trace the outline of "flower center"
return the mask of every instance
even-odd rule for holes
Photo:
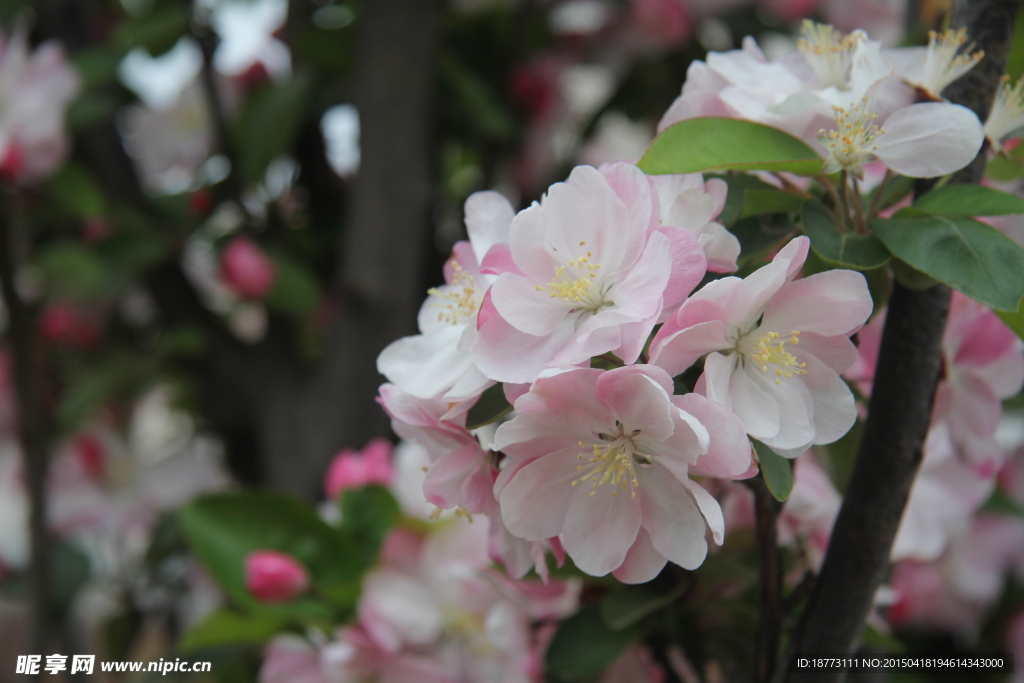
[[[853,62],[853,53],[866,35],[863,31],[857,30],[845,36],[830,25],[820,24],[805,19],[801,28],[802,38],[797,41],[797,47],[805,56],[818,77],[822,88],[833,86],[843,91],[849,88],[848,82]]]
[[[836,121],[836,130],[828,131],[821,129],[819,133],[819,141],[829,149],[830,157],[823,168],[823,173],[831,173],[841,170],[848,170],[859,176],[862,171],[863,164],[867,162],[877,148],[875,141],[886,131],[873,123],[878,118],[877,114],[869,110],[868,98],[864,98],[858,103],[851,106],[849,110],[833,105]]]
[[[438,314],[438,320],[454,325],[466,324],[476,312],[479,306],[475,278],[452,259],[453,276],[448,289],[429,288],[428,294],[438,297],[444,301],[432,304],[441,308]]]
[[[940,34],[933,31],[929,32],[929,43],[926,54],[923,81],[919,85],[935,96],[939,96],[946,86],[959,78],[975,66],[985,56],[983,51],[971,53],[973,43],[964,48],[967,39],[965,27],[958,30],[948,30]]]
[[[794,345],[799,343],[799,331],[791,331],[787,339],[780,338],[780,334],[776,332],[768,332],[758,336],[753,333],[744,336],[737,342],[737,350],[747,359],[761,369],[763,373],[768,374],[769,366],[773,366],[776,384],[780,384],[783,377],[790,378],[798,374],[807,374],[806,363],[801,363],[784,347],[787,342]]]
[[[1003,76],[1003,82],[997,93],[990,113],[984,125],[984,132],[986,136],[992,143],[997,152],[1002,151],[1001,140],[1024,125],[1024,78],[1018,80],[1016,84],[1011,84],[1008,76]]]
[[[568,261],[566,265],[557,266],[553,278],[545,285],[535,285],[536,291],[547,291],[551,298],[559,298],[570,304],[580,304],[572,310],[582,310],[593,314],[613,303],[605,300],[605,292],[596,281],[601,264],[591,262],[593,255],[590,250],[584,255]],[[585,242],[581,241],[579,246],[585,246]]]
[[[587,464],[578,465],[576,470],[584,473],[570,484],[574,487],[581,482],[590,482],[593,490],[589,494],[592,498],[601,486],[607,483],[610,487],[612,497],[616,497],[619,491],[631,491],[631,499],[636,497],[636,488],[640,486],[634,468],[634,464],[649,465],[652,460],[651,456],[638,451],[633,440],[642,430],[635,430],[627,435],[621,424],[616,420],[616,434],[597,434],[601,443],[590,444],[590,452],[579,452],[578,460],[586,460]],[[589,446],[581,440],[578,445],[584,450]]]

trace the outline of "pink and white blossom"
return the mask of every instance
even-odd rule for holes
[[[703,374],[697,389],[707,397],[730,408],[739,417],[748,433],[786,457],[795,457],[814,444],[831,443],[845,434],[857,419],[853,396],[838,374],[854,364],[858,353],[848,337],[859,329],[871,312],[872,304],[863,275],[852,271],[833,270],[794,280],[803,265],[810,242],[803,236],[790,242],[771,262],[746,278],[727,277],[711,282],[689,298],[658,332],[650,346],[651,362],[677,376],[706,354]]]
[[[269,293],[276,279],[275,266],[262,250],[249,238],[242,236],[231,241],[221,255],[221,273],[224,281],[231,290],[241,297],[252,299],[262,299]]]
[[[540,378],[515,404],[517,417],[497,429],[494,446],[510,457],[495,485],[503,520],[511,533],[531,541],[560,536],[566,552],[581,570],[594,575],[612,573],[629,584],[651,580],[669,560],[689,569],[699,566],[706,555],[705,528],[710,526],[715,541],[721,543],[724,531],[720,506],[700,485],[690,479],[691,473],[736,478],[750,475],[751,451],[738,420],[721,406],[698,395],[674,396],[670,375],[655,366],[637,365],[612,370],[574,369]]]
[[[468,197],[465,207],[467,231],[470,239],[456,244],[451,258],[445,265],[445,285],[431,290],[418,315],[420,334],[399,339],[382,351],[377,362],[378,370],[399,388],[418,398],[427,399],[442,395],[449,401],[462,401],[479,395],[491,382],[476,366],[470,354],[477,337],[477,313],[495,276],[482,272],[481,265],[487,259],[499,265],[506,260],[508,232],[514,213],[508,201],[497,192],[478,192]]]
[[[358,452],[350,449],[344,449],[337,454],[328,468],[324,484],[326,497],[333,499],[345,490],[362,488],[369,485],[389,486],[394,478],[394,470],[391,461],[393,447],[387,439],[376,438],[367,443],[363,450]]]
[[[567,181],[553,185],[541,201],[516,215],[509,229],[509,255],[512,261],[493,284],[478,320],[479,338],[471,351],[475,363],[487,377],[504,382],[532,382],[544,369],[574,366],[609,351],[628,363],[635,362],[662,312],[680,303],[704,275],[706,261],[697,238],[687,230],[660,228],[653,222],[651,188],[645,175],[629,164],[615,164],[601,171],[585,166],[575,168]]]
[[[0,105],[0,173],[5,179],[20,183],[39,181],[56,170],[64,160],[68,149],[68,138],[64,121],[66,109],[82,88],[78,73],[67,62],[62,48],[51,40],[30,51],[27,29],[21,25],[12,34],[5,37],[0,31],[0,91],[3,95]]]
[[[659,225],[685,229],[696,235],[706,257],[708,270],[714,272],[731,272],[737,269],[737,259],[740,253],[740,244],[737,238],[716,220],[724,207],[728,188],[723,180],[716,178],[705,180],[701,174],[649,176],[658,206],[657,220]]]

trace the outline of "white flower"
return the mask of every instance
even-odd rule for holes
[[[1016,84],[1010,84],[1008,76],[1004,76],[1002,85],[998,91],[994,102],[983,128],[985,136],[997,152],[1002,151],[1001,141],[1020,128],[1024,126],[1024,78],[1018,80]]]
[[[893,170],[905,176],[922,178],[942,176],[964,167],[977,155],[984,138],[981,125],[974,113],[962,106],[946,103],[921,103],[899,109],[885,120],[884,127],[877,126],[878,115],[872,110],[870,101],[866,98],[848,108],[834,106],[836,129],[829,131],[822,130],[819,140],[826,148],[826,161],[822,171],[826,174],[845,171],[862,178],[864,164],[878,158]]]
[[[973,43],[964,48],[966,41],[966,28],[955,30],[948,30],[940,34],[933,31],[929,33],[929,44],[925,52],[923,62],[906,77],[907,82],[924,90],[935,97],[939,97],[944,89],[950,84],[972,69],[984,56],[984,51],[970,52],[975,47]]]

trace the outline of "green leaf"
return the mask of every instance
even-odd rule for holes
[[[877,219],[872,222],[872,228],[891,253],[912,267],[992,308],[1008,311],[1015,311],[1024,293],[1024,249],[992,227],[969,218],[934,216],[924,216],[904,218],[901,211],[894,219]]]
[[[835,265],[858,270],[869,270],[883,266],[891,259],[891,255],[878,238],[872,235],[859,234],[840,232],[832,217],[820,202],[812,201],[805,205],[802,218],[804,231],[811,241],[811,245],[815,252],[825,260]]]
[[[514,132],[515,127],[510,114],[502,105],[491,84],[464,64],[451,52],[442,54],[440,61],[440,71],[443,85],[448,90],[449,96],[442,99],[447,103],[450,103],[457,117],[464,118],[467,124],[477,128],[482,136],[498,140],[508,139]]]
[[[1019,338],[1024,339],[1024,302],[1022,302],[1014,312],[1002,311],[994,311],[999,317]]]
[[[325,616],[326,606],[308,599],[301,599],[282,605],[261,605],[249,594],[245,583],[244,566],[246,557],[253,551],[265,549],[281,551],[294,557],[306,567],[315,586],[329,589],[357,581],[366,567],[365,557],[351,538],[326,524],[313,509],[295,499],[280,494],[261,492],[248,492],[239,494],[220,494],[200,498],[180,509],[179,518],[182,529],[193,551],[210,574],[231,598],[250,609],[279,614],[305,613],[314,616]]]
[[[342,514],[342,530],[348,533],[369,555],[374,556],[387,533],[394,527],[401,517],[401,510],[393,495],[386,489],[379,486],[368,486],[363,488],[344,491],[341,497],[340,503]]]
[[[105,200],[101,190],[92,177],[85,169],[75,163],[69,163],[60,169],[57,174],[48,181],[48,188],[54,200],[66,210],[78,218],[87,219],[100,217],[105,211]]]
[[[93,251],[75,242],[65,241],[52,244],[44,249],[37,257],[38,265],[42,270],[52,291],[61,296],[79,299],[95,295],[101,290],[105,278],[104,267]]]
[[[671,126],[658,135],[643,156],[638,165],[646,174],[674,174],[726,170],[790,172],[801,175],[818,175],[824,162],[813,149],[797,138],[776,128],[737,119],[705,117],[681,121]]]
[[[749,189],[744,191],[744,201],[739,217],[740,219],[752,216],[768,214],[798,212],[804,204],[805,198],[775,189],[766,190],[758,189]]]
[[[301,317],[310,315],[318,307],[321,297],[320,288],[311,272],[302,264],[281,252],[267,250],[274,265],[275,277],[272,287],[265,300],[266,305],[271,309],[283,313]]]
[[[513,407],[508,401],[505,396],[502,383],[498,383],[485,390],[478,400],[470,409],[467,414],[466,425],[467,429],[475,429],[494,422],[512,411]]]
[[[117,101],[107,93],[93,91],[84,94],[70,105],[67,111],[67,126],[74,131],[79,131],[112,117],[117,108]]]
[[[125,51],[140,46],[146,49],[150,55],[156,57],[170,50],[188,30],[189,22],[189,13],[186,4],[175,3],[154,10],[144,15],[127,19],[121,22],[114,31],[113,43]]]
[[[73,545],[67,542],[61,542],[52,547],[50,560],[51,572],[51,590],[55,604],[63,611],[69,609],[78,591],[90,579],[90,562],[86,554]]]
[[[261,645],[287,626],[288,620],[272,615],[244,615],[224,609],[218,609],[183,634],[179,643],[180,650],[184,653],[227,645]]]
[[[781,502],[786,500],[792,490],[794,479],[792,465],[790,460],[779,455],[768,446],[754,439],[753,443],[758,459],[762,475],[769,490],[775,498]]]
[[[123,57],[121,51],[105,46],[101,47],[93,47],[77,52],[70,56],[70,60],[81,76],[85,87],[116,81],[118,68]]]
[[[605,596],[600,603],[601,616],[606,624],[614,631],[620,631],[640,622],[643,618],[660,610],[674,602],[686,588],[685,584],[678,583],[673,586],[667,586],[656,581],[643,584],[626,586]]]
[[[547,651],[547,672],[560,680],[572,681],[585,680],[597,675],[620,656],[630,644],[640,638],[644,630],[640,624],[616,631],[608,627],[601,618],[600,608],[593,604],[585,607],[565,621],[561,623]]]
[[[1024,517],[1024,507],[1014,499],[997,488],[980,509],[979,512],[992,515]]]
[[[237,130],[238,142],[239,171],[244,184],[255,184],[262,180],[267,167],[274,158],[288,151],[299,132],[313,88],[313,78],[305,73],[297,73],[286,83],[279,85],[269,85],[260,90],[249,100],[240,117]]]
[[[745,202],[747,190],[758,190],[769,191],[777,189],[753,176],[739,173],[729,173],[719,176],[728,186],[725,204],[717,220],[721,224],[728,227],[734,224],[739,218]]]
[[[923,213],[962,217],[1011,215],[1024,213],[1024,199],[1012,194],[989,187],[965,184],[952,184],[933,190],[917,199],[911,207],[901,210],[901,215],[919,214]]]

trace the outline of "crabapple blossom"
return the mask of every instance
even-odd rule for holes
[[[63,50],[56,42],[46,42],[30,52],[28,31],[20,25],[10,36],[4,36],[0,31],[0,93],[4,93],[0,105],[0,173],[6,179],[21,183],[39,181],[57,169],[66,157],[68,142],[64,121],[65,110],[81,89],[80,78],[75,70],[67,64]]]
[[[392,428],[400,436],[420,444],[426,449],[431,461],[423,485],[423,491],[428,501],[440,509],[459,508],[473,514],[494,512],[496,505],[492,489],[497,470],[493,454],[483,449],[478,439],[465,428],[465,412],[470,406],[459,403],[454,407],[442,398],[420,399],[405,393],[393,385],[385,384],[380,387],[379,401],[392,420]]]
[[[494,485],[508,531],[529,541],[559,536],[567,553],[581,570],[597,576],[611,572],[629,584],[651,580],[669,560],[689,569],[701,565],[706,553],[705,518],[719,544],[724,532],[721,509],[709,493],[689,478],[692,473],[735,478],[750,476],[751,451],[738,420],[724,408],[698,395],[672,396],[672,380],[664,370],[643,364],[604,371],[583,367],[541,377],[515,404],[517,416],[497,429],[494,446],[510,458]]]
[[[1015,84],[1011,84],[1007,75],[997,93],[983,128],[984,133],[995,151],[1000,152],[1004,149],[1002,143],[1005,139],[1015,132],[1024,127],[1024,79],[1019,79]]]
[[[903,60],[900,71],[905,81],[925,92],[934,99],[939,99],[944,89],[972,69],[984,56],[984,51],[971,52],[974,43],[967,45],[967,28],[961,28],[957,30],[947,30],[941,33],[929,31],[929,45],[923,49],[913,48],[903,51],[909,56],[924,52],[918,59]]]
[[[276,273],[273,263],[253,241],[244,236],[233,239],[221,255],[221,268],[223,279],[230,289],[240,296],[251,299],[261,299],[267,295],[272,287],[276,278]]]
[[[262,602],[273,603],[291,601],[309,588],[310,577],[304,566],[291,556],[282,552],[271,550],[258,550],[251,553],[245,558],[245,572],[246,586],[252,595]]]
[[[477,314],[485,294],[496,277],[481,272],[481,264],[487,259],[499,263],[505,259],[508,231],[514,212],[508,201],[496,192],[478,192],[468,198],[465,205],[466,225],[470,240],[456,243],[450,260],[445,265],[445,285],[431,290],[418,315],[420,334],[399,339],[384,349],[378,358],[378,370],[401,390],[421,399],[429,399],[443,394],[447,400],[460,401],[477,396],[492,382],[478,370],[469,353],[477,337]]]
[[[418,652],[441,664],[452,680],[528,682],[536,679],[529,673],[535,656],[533,622],[561,618],[575,610],[579,589],[578,582],[554,581],[545,586],[535,581],[515,582],[487,568],[487,524],[483,519],[470,523],[456,520],[422,538],[406,530],[394,530],[385,541],[381,566],[367,577],[358,607],[359,627],[379,650],[398,658]]]
[[[974,66],[970,58],[948,54],[948,46],[963,40],[961,34],[936,36],[917,66],[913,53],[883,52],[879,43],[860,30],[844,35],[831,26],[804,21],[798,51],[776,62],[769,62],[751,37],[744,40],[743,50],[709,54],[706,62],[693,62],[682,93],[662,118],[659,130],[681,120],[702,116],[722,116],[750,120],[785,130],[817,148],[825,155],[824,174],[845,170],[860,178],[863,166],[876,158],[898,173],[912,177],[937,177],[962,168],[975,157],[984,139],[977,115],[964,107],[943,102],[914,103],[914,91],[895,76],[899,66],[928,88],[944,87]]]
[[[1018,393],[1024,385],[1024,343],[991,310],[955,291],[942,343],[944,370],[938,386],[932,416],[932,427],[941,422],[947,425],[945,436],[960,457],[990,477],[1002,465],[1003,451],[994,440],[1002,412],[1002,401]],[[883,311],[859,332],[859,359],[845,375],[866,395],[870,395],[885,316]]]
[[[844,435],[857,419],[853,396],[839,375],[857,360],[856,350],[849,339],[870,315],[872,304],[863,275],[852,271],[832,270],[794,281],[806,258],[809,240],[800,236],[783,248],[771,262],[744,279],[729,277],[713,281],[689,298],[655,335],[650,348],[651,363],[679,375],[706,353],[704,371],[696,390],[734,411],[749,434],[786,457],[796,457],[810,445],[830,443]]]
[[[479,337],[472,350],[473,360],[483,373],[496,381],[532,382],[544,369],[573,366],[610,351],[629,364],[636,360],[663,311],[677,305],[703,277],[706,262],[696,236],[686,230],[659,228],[652,221],[653,203],[649,181],[638,169],[627,164],[614,164],[601,171],[585,166],[575,168],[566,182],[553,185],[541,201],[516,215],[508,231],[511,262],[493,284],[478,318]]]
[[[371,440],[360,453],[346,448],[338,453],[330,465],[325,480],[325,493],[328,498],[335,498],[345,490],[362,488],[372,484],[387,486],[391,483],[394,474],[391,462],[392,447],[390,442],[384,439],[378,438]]]
[[[716,178],[705,180],[701,174],[684,174],[680,175],[658,175],[649,177],[657,203],[658,211],[657,216],[659,225],[672,226],[690,231],[696,235],[705,254],[708,270],[714,272],[731,272],[737,269],[736,261],[740,253],[740,244],[737,238],[715,220],[724,207],[728,187],[723,180]]]

